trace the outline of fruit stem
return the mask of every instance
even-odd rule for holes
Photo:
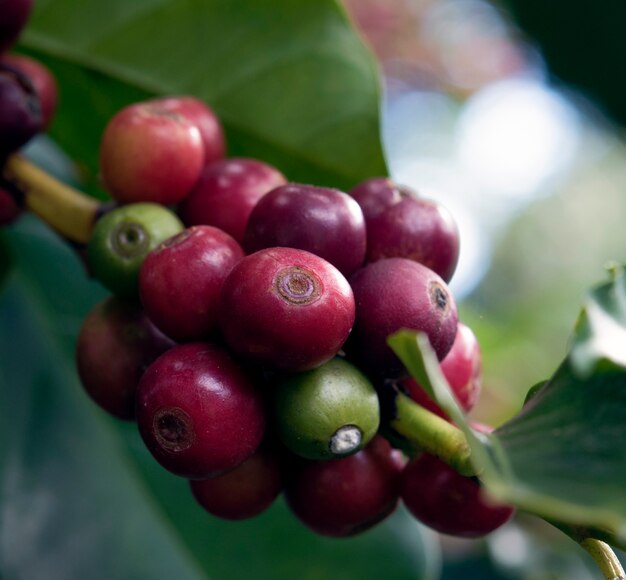
[[[610,546],[604,542],[596,539],[588,538],[580,541],[580,545],[588,552],[600,569],[606,580],[626,580],[626,575],[622,566],[616,555]]]
[[[463,432],[449,422],[414,402],[411,398],[400,392],[395,392],[394,411],[388,425],[398,434],[404,437],[423,451],[433,454],[465,476],[472,476],[477,474],[470,460],[471,453],[469,444]]]
[[[35,214],[57,232],[68,240],[81,244],[85,244],[89,241],[93,227],[101,207],[100,202],[66,185],[25,159],[17,155],[12,155],[7,160],[2,173],[2,178],[23,193],[24,199],[24,206]]]

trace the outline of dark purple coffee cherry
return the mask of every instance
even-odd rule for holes
[[[0,53],[11,47],[19,35],[28,20],[33,4],[33,0],[0,0]]]
[[[0,63],[0,162],[11,153],[21,147],[35,135],[42,130],[43,120],[40,102],[34,87],[30,80],[16,68],[5,63]]]
[[[406,197],[388,208],[377,217],[367,223],[367,262],[373,262],[383,258],[400,257],[411,259],[426,266],[438,274],[447,282],[451,279],[457,265],[459,254],[459,235],[457,226],[449,211],[436,202],[414,197]]]
[[[56,110],[58,94],[56,79],[52,73],[47,67],[37,60],[28,56],[15,54],[7,54],[2,57],[2,62],[14,67],[30,79],[38,96],[41,107],[43,124],[43,130],[48,126]]]
[[[400,476],[404,463],[401,453],[395,450],[381,437],[376,437],[368,446],[350,457],[323,461],[295,460],[291,462],[292,470],[287,480],[285,496],[290,509],[303,524],[318,534],[336,537],[347,537],[366,531],[380,522],[394,511],[398,502]]]
[[[277,369],[297,372],[315,368],[334,357],[348,337],[354,321],[354,298],[348,282],[336,268],[321,258],[305,251],[287,248],[272,248],[257,252],[245,258],[234,267],[223,284],[220,308],[220,324],[225,338],[230,347],[246,359]]]
[[[238,243],[242,244],[246,227],[250,213],[261,197],[274,188],[285,183],[286,179],[277,169],[261,161],[245,158],[231,158],[214,162],[205,167],[199,180],[190,194],[179,206],[179,215],[187,226],[204,224],[218,227],[231,235]]]
[[[276,188],[261,198],[251,213],[245,233],[244,246],[248,253],[271,247],[281,246],[305,250],[315,254],[331,263],[347,277],[363,264],[365,258],[366,242],[365,222],[362,211],[354,199],[339,190],[298,184],[289,184]]]
[[[440,368],[461,408],[467,413],[472,410],[476,403],[480,394],[482,383],[482,371],[480,347],[475,335],[469,327],[459,321],[455,338],[452,348],[440,364]],[[448,418],[441,409],[412,377],[402,380],[402,385],[411,398],[427,409],[444,418]]]
[[[372,220],[380,215],[390,207],[409,197],[416,196],[418,194],[408,187],[399,185],[389,178],[383,177],[378,177],[367,180],[358,185],[349,192],[352,197],[357,201],[363,212],[367,225]]]
[[[162,334],[152,323],[138,304],[111,297],[96,305],[84,319],[76,345],[76,362],[79,376],[85,390],[94,401],[107,412],[121,419],[132,420],[135,415],[135,397],[138,383],[145,369],[159,356],[174,346],[173,342]]]
[[[139,277],[139,290],[141,301],[152,321],[166,334],[179,342],[196,340],[216,334],[219,328],[218,319],[219,299],[222,283],[231,270],[244,256],[244,252],[234,239],[224,232],[211,226],[194,226],[163,242],[148,254],[141,267]]]
[[[211,479],[190,481],[191,490],[198,503],[209,513],[220,518],[230,520],[238,520],[249,519],[267,510],[283,489],[283,480],[279,458],[274,449],[266,445],[261,445],[253,455],[236,468],[223,475]]]
[[[455,338],[458,318],[455,302],[445,283],[438,275],[419,263],[403,258],[389,258],[372,263],[357,271],[351,278],[356,304],[356,317],[354,329],[345,350],[349,355],[362,363],[363,367],[379,377],[390,378],[406,375],[406,371],[400,361],[387,344],[388,336],[403,328],[423,332],[427,335],[438,358],[442,360],[452,347]]]
[[[422,523],[441,533],[468,538],[475,538],[483,536],[493,531],[508,521],[514,513],[514,507],[490,502],[484,497],[480,484],[476,478],[463,476],[435,456],[423,453],[407,465],[402,475],[401,484],[401,496],[408,510]]]
[[[148,367],[138,386],[136,416],[140,433],[147,447],[159,463],[174,474],[191,479],[204,479],[219,476],[235,468],[251,456],[261,443],[265,428],[265,414],[262,400],[250,377],[225,349],[209,343],[192,343],[175,347],[164,354]]]

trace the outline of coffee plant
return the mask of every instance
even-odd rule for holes
[[[481,349],[473,330],[462,321],[447,283],[454,276],[461,240],[453,217],[445,208],[388,178],[379,138],[379,86],[375,64],[339,4],[330,0],[186,0],[100,3],[93,0],[0,0],[0,196],[2,292],[0,299],[0,408],[2,412],[0,571],[5,578],[79,578],[330,577],[429,577],[428,528],[447,535],[478,539],[496,531],[520,511],[545,520],[585,548],[605,578],[625,578],[614,549],[626,549],[626,451],[626,275],[620,265],[610,268],[610,281],[591,291],[577,321],[569,352],[551,376],[531,389],[519,414],[495,429],[467,419],[481,392]],[[32,161],[27,144],[45,131],[75,163]]]

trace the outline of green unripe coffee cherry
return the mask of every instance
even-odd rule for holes
[[[276,389],[273,402],[278,435],[286,446],[295,453],[308,459],[332,459],[354,454],[366,445],[376,434],[380,419],[378,398],[375,389],[366,377],[353,365],[338,357],[315,369],[285,378]]]
[[[166,239],[181,232],[185,227],[175,214],[163,206],[152,203],[137,203],[117,208],[104,215],[96,224],[87,249],[88,264],[93,274],[99,281],[116,295],[130,298],[138,296],[138,276],[139,270],[147,254]]]

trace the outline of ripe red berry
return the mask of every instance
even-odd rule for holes
[[[261,445],[259,449],[249,458],[233,470],[223,475],[211,479],[190,481],[191,490],[198,503],[207,511],[214,516],[229,520],[241,520],[251,518],[263,512],[271,505],[282,490],[283,484],[280,461],[274,450],[266,445]]]
[[[407,187],[398,185],[389,178],[381,177],[366,180],[348,192],[355,199],[363,211],[365,219],[368,224],[390,207],[411,196],[417,196],[417,193]]]
[[[0,0],[0,35],[0,53],[8,49],[14,43],[28,20],[33,4],[33,0]]]
[[[348,282],[336,268],[321,258],[305,251],[287,248],[272,248],[257,252],[245,258],[235,266],[223,284],[220,311],[220,323],[225,339],[231,348],[247,359],[273,368],[297,372],[312,369],[331,359],[339,350],[350,333],[354,320],[354,298]]]
[[[202,479],[218,476],[238,466],[255,452],[262,440],[265,428],[265,415],[262,400],[250,377],[225,349],[206,343],[193,343],[174,347],[149,366],[138,385],[136,416],[140,433],[146,445],[158,462],[172,473],[191,479]]]
[[[191,96],[175,96],[155,99],[151,101],[163,109],[180,115],[192,124],[197,127],[200,132],[204,148],[204,161],[205,165],[223,158],[226,152],[226,146],[224,132],[219,119],[211,108],[199,99]]]
[[[186,226],[202,224],[215,226],[227,232],[239,243],[243,243],[244,234],[250,213],[261,197],[274,188],[285,183],[286,179],[277,169],[260,161],[244,158],[231,158],[213,163],[205,167],[199,180],[191,193],[179,206],[179,213]]]
[[[29,78],[16,68],[6,63],[0,63],[0,165],[4,157],[21,147],[42,129],[42,116],[40,102],[34,87]]]
[[[400,453],[394,449],[381,437],[376,437],[366,448],[347,458],[321,461],[301,460],[292,462],[292,470],[287,481],[285,496],[289,507],[299,520],[316,533],[328,536],[341,537],[354,535],[371,528],[393,512],[398,502],[400,476],[404,462]]]
[[[204,159],[204,148],[199,130],[182,116],[150,102],[131,104],[119,111],[109,122],[103,134],[100,149],[100,160],[102,176],[105,186],[114,199],[122,203],[149,201],[165,205],[177,203],[187,196],[201,175]]]
[[[441,533],[470,538],[480,537],[493,531],[508,521],[515,511],[512,506],[497,504],[488,501],[483,494],[479,482],[474,478],[462,476],[452,468],[434,456],[424,453],[407,465],[402,475],[401,490],[402,499],[410,512],[419,520],[426,525]]]
[[[379,377],[390,378],[406,375],[406,370],[386,342],[389,335],[403,328],[426,333],[438,358],[442,360],[452,347],[455,337],[457,325],[457,312],[454,300],[446,285],[438,275],[419,263],[403,258],[389,258],[372,263],[357,271],[351,278],[356,304],[356,317],[354,329],[345,350],[348,354],[361,362],[363,366]]]
[[[34,87],[39,99],[41,107],[43,124],[43,130],[48,126],[56,110],[58,93],[56,79],[50,70],[40,62],[30,57],[24,55],[10,54],[2,56],[2,61],[16,68],[29,78]]]
[[[135,397],[138,383],[145,369],[159,356],[172,347],[174,343],[160,332],[150,321],[138,304],[111,297],[99,303],[92,309],[83,322],[77,342],[76,351],[76,364],[82,384],[89,396],[102,408],[118,418],[130,420],[135,417]]]
[[[474,406],[478,399],[481,389],[481,356],[479,344],[472,330],[463,323],[459,322],[455,339],[452,348],[440,364],[441,370],[458,402],[461,407],[465,412],[469,412]],[[402,385],[406,388],[410,397],[424,407],[442,417],[447,418],[440,407],[430,398],[419,384],[412,377],[402,381]]]
[[[363,264],[365,258],[366,242],[365,222],[362,211],[354,199],[339,190],[298,184],[288,184],[276,188],[261,198],[254,208],[249,218],[244,240],[245,249],[249,253],[266,248],[279,246],[301,249],[315,254],[331,263],[347,277]]]
[[[166,240],[148,254],[141,267],[139,275],[139,292],[142,303],[151,319],[164,333],[180,342],[194,340],[213,335],[218,331],[218,319],[219,299],[222,283],[231,270],[244,256],[244,252],[233,238],[219,229],[209,226],[194,226]]]

